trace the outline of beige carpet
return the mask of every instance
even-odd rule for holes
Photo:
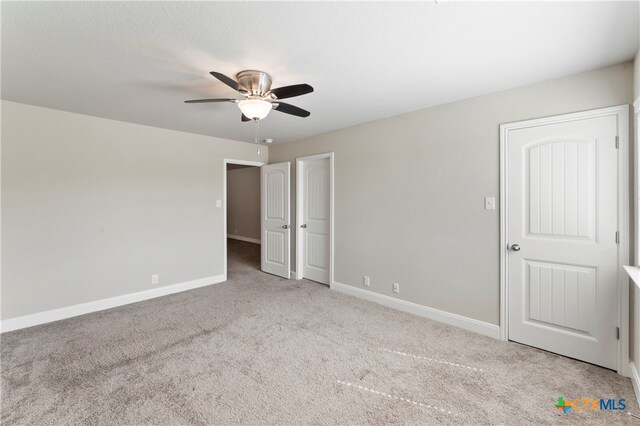
[[[230,240],[230,280],[217,285],[3,335],[1,342],[2,424],[360,424],[551,424],[639,424],[640,420],[622,412],[561,412],[553,407],[557,397],[624,398],[634,415],[639,412],[630,381],[611,371],[513,343],[501,342],[330,291],[326,286],[306,281],[286,281],[257,271],[257,246]]]

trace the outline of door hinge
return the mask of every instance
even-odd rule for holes
[[[618,341],[620,338],[620,327],[617,327],[616,330],[616,337]]]
[[[619,235],[619,231],[616,231],[615,238],[616,245],[617,244],[619,244],[620,239]]]
[[[616,149],[619,149],[619,136],[616,136],[615,139],[615,145]]]

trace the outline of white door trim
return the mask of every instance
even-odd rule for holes
[[[629,105],[622,105],[612,107],[555,116],[504,124],[500,125],[500,334],[501,340],[508,341],[508,287],[507,283],[508,271],[507,253],[508,235],[507,168],[506,157],[509,132],[517,129],[568,122],[578,120],[613,115],[617,117],[619,138],[618,163],[618,225],[620,236],[618,248],[618,325],[620,329],[620,338],[618,342],[617,373],[629,377],[629,286],[628,277],[623,268],[629,261],[630,236],[629,231],[629,140]]]
[[[298,231],[299,224],[302,223],[302,214],[303,210],[302,199],[302,191],[303,185],[299,184],[303,181],[300,164],[302,161],[329,158],[329,186],[330,192],[329,196],[330,222],[329,244],[330,248],[329,283],[330,288],[333,288],[334,276],[334,152],[325,153],[296,158],[296,238],[296,269],[295,278],[299,280],[303,278],[303,248],[301,242],[301,235]]]
[[[227,209],[227,164],[231,164],[253,166],[260,167],[267,163],[254,161],[231,159],[223,158],[223,196],[222,200],[223,204],[222,206],[223,210],[223,245],[224,265],[224,269],[223,273],[225,282],[227,279]]]
[[[640,225],[640,207],[640,150],[640,96],[633,102],[633,107],[635,115],[635,139],[633,134],[632,136],[635,156],[633,175],[633,197],[635,201],[634,210],[635,236],[635,244],[634,248],[635,255],[635,259],[630,259],[631,263],[630,265],[640,266]],[[640,405],[640,398],[638,398],[638,402]]]

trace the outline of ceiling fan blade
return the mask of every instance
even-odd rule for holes
[[[274,108],[277,112],[278,111],[289,114],[300,117],[306,117],[310,116],[310,112],[296,106],[280,102],[277,102],[278,106]]]
[[[296,85],[286,86],[274,89],[270,91],[273,94],[279,99],[284,99],[299,96],[310,93],[314,91],[313,87],[307,84],[298,84]]]
[[[189,100],[183,101],[186,103],[201,103],[220,102],[234,102],[238,100],[234,99],[226,99],[220,98],[222,99],[205,99],[193,100]]]
[[[247,90],[236,81],[233,79],[223,74],[213,71],[211,71],[210,74],[233,89],[239,92],[242,91],[247,92]]]
[[[243,122],[252,121],[251,119],[243,114],[241,114],[241,121]]]

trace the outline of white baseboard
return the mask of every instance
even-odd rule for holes
[[[640,409],[640,376],[639,372],[637,368],[633,362],[630,362],[629,369],[631,374],[630,374],[637,402],[638,402],[638,406]]]
[[[227,234],[227,238],[243,241],[257,244],[261,244],[261,240],[259,239],[250,238],[232,234]]]
[[[0,321],[0,333],[16,330],[86,314],[159,297],[188,290],[219,283],[225,281],[223,274],[204,278],[123,295],[94,301],[42,312],[8,319]]]
[[[499,326],[459,315],[436,309],[369,291],[352,286],[340,283],[334,281],[331,288],[342,293],[370,301],[395,309],[458,327],[490,337],[500,340],[500,330]]]

